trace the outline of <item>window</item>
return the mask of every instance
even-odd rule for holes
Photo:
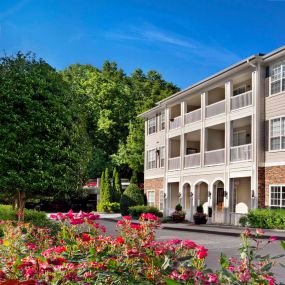
[[[148,134],[151,134],[156,132],[156,117],[152,117],[154,118],[150,118],[148,121]]]
[[[279,63],[272,66],[271,71],[271,93],[272,95],[275,94],[285,91],[285,62],[281,63]]]
[[[244,84],[234,87],[233,94],[233,96],[238,96],[236,95],[242,94],[246,92],[251,90],[251,85],[249,84]]]
[[[163,111],[160,116],[160,130],[164,130],[165,128],[165,114]]]
[[[162,190],[160,190],[159,203],[159,209],[161,212],[164,208],[164,191]]]
[[[155,206],[155,191],[148,191],[147,194],[147,202],[148,206]]]
[[[285,186],[270,186],[270,207],[275,208],[285,208]]]
[[[237,146],[246,144],[246,131],[244,130],[240,130],[242,131],[237,131],[233,133],[233,146]]]
[[[165,147],[163,146],[159,148],[160,152],[159,150],[160,158],[160,166],[162,169],[165,165]]]
[[[271,120],[270,123],[270,150],[284,150],[285,148],[285,117],[281,118],[276,118]]]
[[[147,165],[148,167],[146,168],[151,169],[156,168],[156,149],[152,149],[154,150],[149,150],[147,153],[148,165]]]

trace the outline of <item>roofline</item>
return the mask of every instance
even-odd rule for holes
[[[275,55],[281,52],[285,51],[285,45],[281,47],[275,50],[274,50],[271,52],[267,54],[266,54],[262,57],[264,60],[274,56]]]
[[[192,85],[156,103],[156,106],[138,115],[138,117],[143,117],[149,113],[150,113],[158,109],[166,102],[170,101],[175,98],[178,97],[183,94],[203,84],[207,83],[207,82],[216,78],[230,71],[247,63],[248,64],[249,62],[259,58],[266,61],[278,54],[282,52],[284,52],[285,54],[285,46],[283,46],[269,53],[265,54],[266,55],[262,54],[253,55],[226,68],[217,73],[213,74],[213,75],[195,83]]]

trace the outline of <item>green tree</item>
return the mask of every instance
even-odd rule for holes
[[[104,203],[105,201],[105,172],[103,171],[101,175],[100,184],[100,199],[98,207],[100,208],[100,205]]]
[[[69,85],[65,82],[60,74],[42,59],[37,60],[33,55],[19,53],[15,56],[5,57],[0,60],[0,172],[0,192],[13,193],[16,208],[23,210],[26,199],[32,196],[48,193],[52,196],[69,198],[80,195],[88,161],[90,156],[90,145],[86,130],[86,118],[81,106]]]
[[[130,214],[129,213],[129,207],[133,206],[144,205],[144,198],[142,190],[134,183],[130,183],[130,184],[126,189],[122,195],[120,203],[120,206],[122,215]]]
[[[115,202],[120,202],[122,191],[121,183],[119,174],[116,168],[114,168],[113,173],[113,186],[115,197]]]

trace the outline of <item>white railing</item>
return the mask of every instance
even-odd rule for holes
[[[184,168],[195,167],[201,166],[200,165],[200,153],[193,153],[195,154],[190,154],[185,156],[184,159]]]
[[[252,91],[249,91],[244,93],[231,97],[231,110],[233,110],[241,108],[252,105]]]
[[[230,160],[231,162],[244,161],[251,160],[252,158],[252,144],[245,144],[247,145],[243,145],[232,147],[231,146],[230,155]]]
[[[225,149],[216,149],[218,150],[207,151],[205,152],[204,163],[206,165],[210,165],[223,164],[225,161]]]
[[[177,116],[179,117],[175,117],[174,119],[170,119],[169,126],[170,130],[173,129],[177,128],[181,126],[181,116]]]
[[[187,113],[185,115],[185,125],[188,124],[196,122],[201,120],[201,108]]]
[[[223,101],[219,101],[210,105],[206,106],[206,115],[207,119],[209,117],[215,116],[222,113],[225,113],[225,100],[221,100]]]
[[[169,158],[168,163],[168,169],[171,170],[179,170],[180,168],[180,157],[177,157],[173,158]]]

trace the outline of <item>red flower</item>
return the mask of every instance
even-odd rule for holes
[[[83,233],[82,232],[81,238],[82,236],[82,240],[87,242],[91,240],[91,238],[89,234]]]
[[[119,243],[123,244],[124,243],[124,239],[121,237],[117,237],[116,240],[117,243]]]
[[[198,259],[202,259],[206,257],[208,254],[208,250],[203,246],[197,246],[196,248],[197,252],[196,250],[196,255]]]
[[[126,220],[131,220],[133,218],[130,216],[123,216],[123,219]]]
[[[33,250],[37,248],[37,246],[36,245],[32,243],[28,243],[27,246],[29,250]]]
[[[63,246],[59,246],[54,248],[54,252],[55,252],[59,254],[66,251],[66,248]]]
[[[125,222],[121,220],[120,219],[117,223],[117,226],[121,226],[125,224]]]
[[[264,235],[265,231],[264,233],[264,230],[257,228],[256,230],[256,234],[259,235]]]
[[[182,245],[187,248],[193,249],[197,247],[196,243],[193,243],[195,242],[188,240],[186,240],[182,242]]]

